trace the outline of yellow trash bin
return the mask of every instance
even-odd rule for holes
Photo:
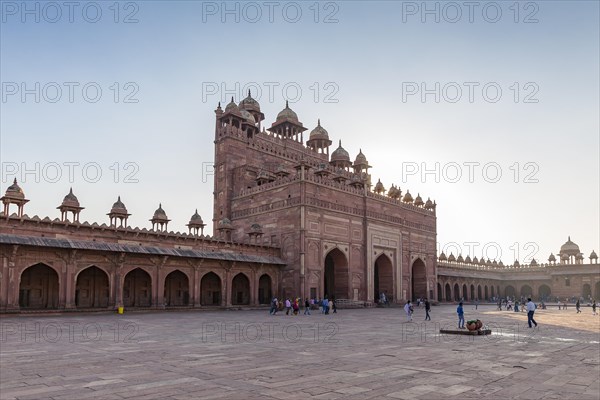
[[[123,314],[124,312],[124,307],[118,307],[118,314]]]

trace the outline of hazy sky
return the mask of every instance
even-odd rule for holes
[[[478,2],[385,2],[361,1],[315,2],[212,2],[190,1],[79,2],[1,2],[1,128],[2,194],[16,175],[28,198],[26,214],[57,217],[59,205],[71,186],[84,208],[81,220],[108,222],[106,214],[119,194],[130,211],[130,225],[146,227],[160,201],[171,220],[170,229],[181,232],[196,208],[210,227],[212,215],[214,111],[219,101],[240,100],[251,87],[270,125],[287,100],[307,128],[315,128],[318,117],[336,145],[340,138],[353,159],[361,147],[370,162],[375,183],[379,177],[387,188],[393,183],[438,203],[438,242],[441,249],[457,244],[464,254],[480,257],[485,246],[486,256],[512,262],[515,258],[544,260],[571,236],[587,257],[593,248],[599,253],[599,5],[598,1]]]

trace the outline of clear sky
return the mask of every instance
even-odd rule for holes
[[[544,260],[571,236],[587,257],[593,248],[599,253],[599,1],[476,2],[403,2],[349,1],[327,2],[224,2],[177,1],[87,2],[1,2],[0,37],[2,194],[16,176],[30,201],[25,208],[29,215],[58,217],[57,207],[72,186],[83,207],[82,220],[108,222],[106,214],[119,194],[130,211],[130,225],[145,227],[160,202],[171,220],[170,229],[183,232],[196,207],[211,231],[214,111],[219,101],[240,100],[251,87],[270,125],[288,100],[306,127],[313,129],[319,117],[335,144],[340,139],[353,158],[361,148],[370,162],[375,183],[379,177],[387,188],[393,183],[437,202],[439,248],[480,257],[485,246],[487,258]]]

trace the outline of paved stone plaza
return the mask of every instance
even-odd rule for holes
[[[526,314],[495,310],[495,306],[482,306],[476,311],[468,304],[465,308],[465,319],[481,318],[495,333],[488,337],[438,335],[438,329],[455,327],[455,306],[432,307],[432,322],[423,323],[424,309],[416,309],[413,323],[407,323],[402,308],[342,310],[333,315],[323,315],[316,311],[310,316],[269,316],[267,311],[157,312],[114,314],[14,316],[1,318],[1,399],[187,399],[191,398],[262,399],[305,399],[310,397],[328,399],[365,399],[369,398],[420,399],[508,398],[531,399],[598,399],[600,395],[600,319],[584,306],[582,314],[576,314],[574,307],[568,311],[542,310],[536,312],[539,329],[527,329]]]

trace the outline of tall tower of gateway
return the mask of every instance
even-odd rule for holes
[[[249,95],[237,104],[233,100],[223,110],[220,105],[216,110],[215,147],[214,213],[213,218],[214,234],[226,240],[278,244],[287,265],[281,273],[278,296],[317,297],[325,296],[360,301],[377,301],[383,292],[390,300],[398,302],[412,298],[437,298],[436,271],[436,204],[429,199],[424,202],[419,194],[414,199],[408,190],[403,196],[402,189],[393,185],[387,191],[381,180],[372,188],[369,162],[361,149],[353,162],[339,139],[336,149],[330,149],[332,142],[327,131],[315,117],[316,126],[305,139],[306,129],[288,103],[267,130],[261,125],[265,118],[258,103]]]

